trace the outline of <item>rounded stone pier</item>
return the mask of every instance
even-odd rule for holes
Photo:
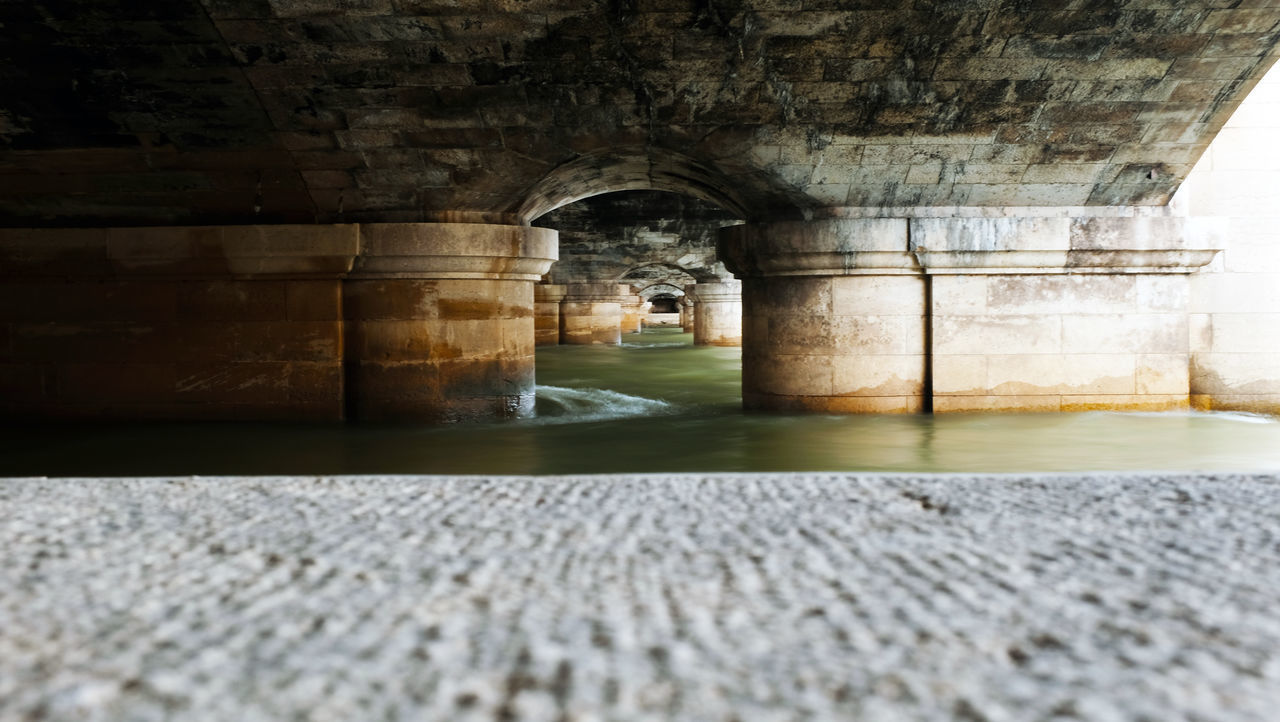
[[[926,282],[913,271],[914,261],[906,251],[907,226],[906,219],[839,219],[738,226],[721,229],[720,256],[742,283],[743,404],[746,409],[830,413],[904,413],[924,410],[926,369]]]
[[[628,285],[623,285],[618,287],[622,293],[622,301],[620,305],[621,315],[620,329],[622,333],[639,333],[642,329],[642,320],[644,316],[646,302]]]
[[[562,344],[585,345],[598,344],[619,345],[622,319],[622,301],[618,283],[572,283],[566,285],[566,294],[561,304],[560,340]]]
[[[677,300],[679,309],[681,329],[685,333],[693,333],[695,329],[695,308],[693,299],[690,298],[688,290],[691,287],[686,287],[686,293]]]
[[[534,307],[535,341],[536,345],[556,345],[560,343],[560,305],[566,293],[566,289],[564,285],[542,283],[534,285]]]
[[[743,397],[746,408],[824,412],[1165,410],[1188,407],[1189,308],[1187,275],[1209,263],[1221,246],[1222,224],[1212,218],[1183,219],[1160,209],[1091,209],[1086,212],[1022,208],[1013,216],[1002,209],[976,208],[914,209],[910,218],[867,217],[863,208],[820,220],[730,227],[720,232],[720,254],[727,267],[744,280]]]
[[[692,296],[695,306],[694,345],[737,346],[742,345],[742,285],[740,281],[731,280],[714,283],[698,283],[686,287],[687,295]]]
[[[454,223],[362,224],[360,257],[344,288],[344,311],[347,327],[347,392],[349,413],[362,420],[456,421],[510,417],[531,412],[534,404],[534,284],[556,259],[557,233],[548,229],[505,225]]]

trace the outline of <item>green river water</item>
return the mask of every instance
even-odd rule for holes
[[[622,347],[561,346],[538,349],[538,418],[480,425],[434,426],[347,424],[100,424],[12,427],[0,430],[0,476],[95,476],[267,474],[546,474],[707,471],[840,471],[979,472],[1146,470],[1280,470],[1280,420],[1252,415],[1187,413],[979,414],[888,416],[785,416],[743,413],[740,409],[740,348],[692,347],[690,335],[662,329],[625,337]]]

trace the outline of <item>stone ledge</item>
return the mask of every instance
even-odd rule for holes
[[[122,227],[89,229],[0,229],[0,276],[49,277],[181,278],[231,276],[333,277],[348,272],[359,249],[359,232],[356,224],[328,225]]]
[[[127,227],[80,229],[0,229],[0,277],[117,278],[183,279],[200,278],[339,278],[351,275],[359,277],[539,280],[557,257],[557,233],[553,230],[523,226],[474,223],[392,223],[382,224]]]
[[[461,279],[497,279],[538,281],[558,257],[558,233],[554,230],[535,227],[473,223],[387,223],[360,225],[361,248],[351,277],[369,277]]]
[[[742,297],[742,282],[734,280],[715,283],[702,283],[692,284],[686,287],[686,296],[696,303],[733,302],[740,302]]]
[[[565,303],[615,303],[620,305],[630,303],[630,297],[635,295],[628,284],[602,282],[604,283],[573,283],[558,285],[563,291],[560,300]]]
[[[559,284],[534,284],[534,299],[536,303],[559,303],[565,296],[567,292],[567,286]]]
[[[828,218],[812,221],[733,226],[720,230],[718,249],[728,268],[740,277],[823,275],[1142,273],[1190,273],[1210,263],[1225,243],[1227,225],[1224,219],[1206,218],[1189,219],[1170,215],[1133,214],[1121,215],[1057,216],[1001,216],[886,218]]]

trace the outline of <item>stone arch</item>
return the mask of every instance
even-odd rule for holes
[[[654,296],[663,295],[669,295],[678,298],[686,294],[684,289],[671,283],[663,282],[657,282],[650,285],[642,287],[637,289],[636,293],[647,301],[651,300]]]
[[[658,149],[628,148],[584,155],[555,168],[530,188],[516,212],[517,217],[526,224],[558,208],[595,195],[628,190],[658,190],[688,195],[713,204],[741,218],[751,217],[750,205],[734,189],[734,185],[728,177],[709,166],[679,153]]]
[[[677,264],[660,261],[639,264],[631,267],[616,277],[617,282],[621,283],[636,279],[665,278],[674,277],[678,278],[687,277],[689,283],[717,279],[716,275],[711,267],[686,268]]]

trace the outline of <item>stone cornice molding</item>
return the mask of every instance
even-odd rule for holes
[[[742,285],[740,281],[733,280],[711,283],[697,283],[686,287],[688,296],[696,303],[733,302],[741,301],[742,295]]]
[[[910,220],[909,249],[925,272],[934,275],[965,274],[1125,273],[1190,273],[1210,263],[1223,245],[1222,223],[1217,219],[1171,217],[1095,217],[1022,217],[1000,218],[918,218]]]
[[[388,223],[384,224],[361,224],[360,229],[360,251],[351,274],[353,278],[493,279],[539,281],[558,257],[558,234],[555,230],[525,226],[467,223]]]
[[[128,278],[287,277],[339,277],[348,273],[359,250],[359,226],[352,224],[326,225],[130,227],[67,229],[0,229],[0,276],[85,278],[89,277]]]
[[[633,294],[630,285],[605,282],[595,283],[571,283],[563,285],[566,291],[562,301],[573,303],[616,303],[622,305],[630,302],[630,298]]]
[[[128,227],[73,229],[0,229],[0,277],[39,277],[145,279],[256,278],[392,278],[540,280],[558,256],[558,234],[555,230],[525,226],[476,223],[390,223],[384,224]]]
[[[899,218],[826,218],[810,221],[735,226],[721,229],[718,250],[727,267],[739,277],[831,275],[1067,274],[1072,273],[1190,273],[1210,263],[1225,243],[1225,220],[1216,218],[1186,218],[1169,215],[1112,213],[1089,216],[982,216]]]
[[[912,274],[921,272],[916,259],[908,250],[908,221],[904,218],[859,218],[855,219],[826,219],[731,226],[719,230],[718,255],[737,278],[780,275],[791,276],[805,275]]]
[[[552,284],[540,283],[534,285],[534,296],[535,302],[550,303],[558,303],[564,298],[567,292],[566,286],[561,284]]]

